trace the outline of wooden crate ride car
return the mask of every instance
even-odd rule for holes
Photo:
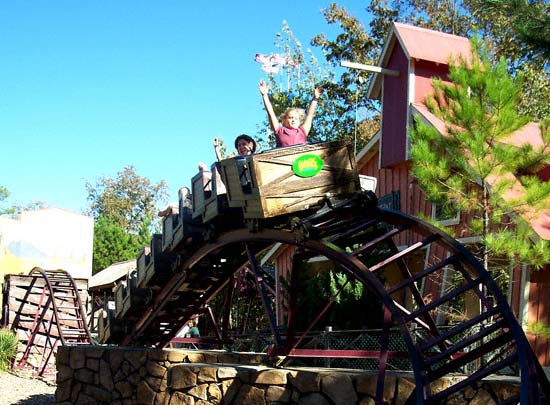
[[[104,306],[103,310],[99,311],[98,322],[98,338],[101,343],[107,343],[111,341],[118,341],[131,330],[132,322],[125,319],[117,319],[115,313],[115,301],[107,301]]]
[[[203,230],[202,225],[202,217],[193,218],[192,201],[192,196],[180,196],[177,209],[172,209],[170,215],[163,218],[162,249],[164,253],[174,252],[180,250],[186,245],[196,242],[200,242]]]
[[[139,254],[137,260],[137,285],[139,288],[152,287],[157,287],[167,280],[173,273],[176,269],[178,260],[177,255],[167,253],[163,253],[162,246],[162,234],[154,234],[151,240],[150,247],[143,248]]]
[[[222,217],[230,212],[227,202],[225,185],[220,175],[218,164],[213,164],[210,171],[204,171],[200,172],[192,178],[192,185],[193,219],[200,219],[203,223],[207,223],[213,220]]]
[[[168,215],[163,218],[162,223],[162,252],[170,252],[173,248],[175,231],[179,225],[180,221],[179,209],[172,209]]]
[[[221,175],[226,187],[229,207],[238,207],[242,209],[244,218],[268,218],[293,212],[311,209],[323,204],[327,197],[349,195],[360,190],[360,183],[353,151],[350,144],[346,142],[322,143],[281,148],[247,156],[223,160],[220,163]]]
[[[117,284],[114,291],[115,303],[115,315],[117,319],[125,318],[129,319],[134,318],[140,315],[144,309],[148,306],[152,299],[152,292],[149,288],[137,288],[137,270],[133,270],[127,274],[125,280]]]

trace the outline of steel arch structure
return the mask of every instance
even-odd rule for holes
[[[270,247],[277,243],[297,248],[304,259],[322,256],[351,278],[363,284],[382,304],[384,311],[383,325],[386,331],[392,324],[400,329],[412,367],[417,389],[411,401],[418,404],[437,403],[491,375],[515,370],[520,377],[521,389],[517,395],[501,399],[500,403],[535,404],[550,398],[547,380],[504,296],[490,275],[464,246],[440,230],[422,221],[399,212],[378,208],[372,196],[361,194],[354,198],[331,204],[310,215],[289,217],[288,226],[275,228],[255,223],[246,228],[225,231],[179,256],[180,266],[156,293],[151,303],[131,326],[120,343],[127,345],[152,345],[163,347],[172,339],[181,325],[221,292],[230,282],[236,272],[246,266],[253,270],[259,280],[258,287],[274,339],[270,353],[288,358],[320,354],[301,347],[305,337],[329,307],[323,308],[301,335],[295,329],[296,308],[289,306],[286,325],[277,324],[269,294],[262,282],[260,259]],[[479,313],[443,329],[436,318],[444,308],[459,307],[473,297],[479,304]],[[444,280],[451,272],[454,279],[439,296],[427,302],[422,295],[419,285],[433,279]],[[388,346],[387,334],[382,334],[379,354],[378,400],[381,398],[388,358],[393,354]],[[443,390],[434,389],[439,378],[464,372],[467,367],[469,374]],[[295,302],[299,292],[298,277],[290,277],[289,303]],[[430,258],[419,268],[410,266],[416,253],[428,251]],[[342,356],[369,356],[369,353],[353,352]],[[227,330],[223,327],[219,339],[227,338]],[[291,273],[298,274],[301,267],[296,263]]]

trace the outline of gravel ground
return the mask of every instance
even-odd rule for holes
[[[12,371],[0,372],[0,405],[16,405],[54,404],[54,395],[56,386],[42,379],[24,376],[25,375]]]

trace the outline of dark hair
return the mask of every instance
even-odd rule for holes
[[[255,153],[256,149],[256,143],[253,138],[245,134],[240,134],[242,135],[237,136],[234,143],[236,149],[237,147],[238,141],[242,139],[253,144],[252,149],[252,153]]]

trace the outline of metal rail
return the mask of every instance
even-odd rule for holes
[[[337,293],[311,321],[305,331],[298,334],[294,323],[299,310],[295,304],[300,294],[299,273],[310,258],[322,256],[350,278],[362,283],[380,303],[382,311],[377,394],[377,403],[381,402],[388,360],[401,355],[389,349],[389,327],[398,327],[407,350],[417,388],[411,401],[417,404],[437,403],[479,382],[488,375],[514,372],[520,380],[521,389],[517,397],[501,398],[501,404],[517,400],[523,404],[535,404],[550,400],[549,384],[505,298],[490,275],[468,250],[442,231],[422,221],[399,212],[376,208],[370,196],[357,196],[351,199],[333,204],[309,216],[292,218],[288,227],[228,230],[182,254],[179,268],[155,294],[151,304],[133,324],[120,343],[127,345],[154,345],[162,347],[168,344],[182,324],[232,282],[237,271],[247,265],[261,281],[260,256],[276,243],[297,248],[289,284],[289,303],[286,325],[278,325],[265,288],[258,284],[261,297],[275,340],[269,352],[291,359],[296,356],[325,356],[373,357],[373,351],[348,350],[344,351],[314,351],[304,347],[309,335],[337,298]],[[469,316],[467,320],[443,329],[437,317],[445,314],[445,310],[472,297],[479,301],[479,314]],[[434,282],[440,283],[442,293],[428,301],[423,295],[421,285]],[[464,378],[441,390],[436,382],[443,376],[462,374]],[[413,264],[418,256],[427,258],[423,265]],[[454,273],[454,282],[448,282],[446,274]],[[495,326],[486,328],[490,319],[495,319]],[[280,336],[278,331],[286,331],[286,336]]]

